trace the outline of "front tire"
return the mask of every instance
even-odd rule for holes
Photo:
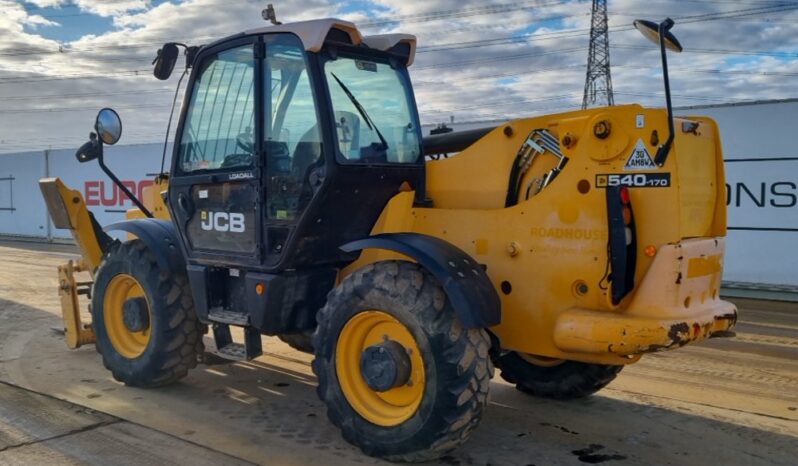
[[[509,352],[497,358],[494,362],[504,380],[515,385],[518,390],[535,396],[563,400],[580,398],[592,395],[606,386],[614,380],[623,367],[619,365],[609,365],[593,364],[571,361],[552,362],[544,365],[532,363],[533,358],[523,356],[515,352]]]
[[[348,277],[330,293],[327,303],[318,315],[318,327],[314,337],[315,357],[313,368],[319,380],[318,395],[326,404],[331,422],[340,428],[345,439],[363,450],[366,454],[394,461],[426,461],[440,457],[463,443],[478,424],[487,401],[489,384],[493,369],[489,356],[490,340],[484,329],[464,329],[440,286],[432,276],[417,264],[404,261],[386,261],[366,266]],[[386,354],[402,363],[394,365],[390,360],[375,372],[369,358]],[[382,367],[407,367],[402,379],[396,370],[386,378]],[[387,380],[394,385],[374,387]]]
[[[127,385],[141,387],[155,387],[170,384],[186,376],[189,370],[197,365],[198,358],[204,351],[202,340],[203,326],[197,321],[185,271],[160,270],[155,254],[139,240],[132,240],[112,248],[106,255],[96,273],[92,296],[92,324],[97,338],[96,349],[101,354],[104,366],[111,371],[114,378]]]

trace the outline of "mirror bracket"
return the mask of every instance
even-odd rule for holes
[[[105,165],[104,156],[103,144],[102,140],[98,139],[98,154],[97,158],[99,166],[103,171],[114,183],[142,212],[147,218],[154,218],[154,216],[150,210],[137,198],[135,194],[130,191],[113,172],[112,170]]]
[[[667,18],[659,24],[659,41],[662,64],[665,93],[669,134],[665,143],[659,147],[654,159],[655,164],[659,167],[664,166],[670,151],[675,136],[674,121],[667,60],[667,53],[665,45],[665,36],[675,24],[671,18]]]
[[[104,143],[102,137],[95,132],[91,132],[89,136],[90,140],[78,149],[75,155],[79,162],[84,163],[96,159],[101,169],[146,217],[153,218],[154,216],[150,210],[138,199],[134,193],[130,191],[104,162]],[[110,109],[102,109],[98,114],[98,119],[103,112]],[[95,124],[95,129],[99,130],[97,122]],[[121,122],[120,122],[119,130],[121,135]],[[114,113],[118,120],[118,115]]]
[[[670,49],[676,52],[680,52],[683,50],[680,43],[670,31],[675,23],[671,18],[667,18],[658,24],[650,21],[638,19],[634,21],[633,26],[637,29],[646,37],[659,45],[662,63],[667,112],[669,134],[666,142],[659,147],[654,159],[655,164],[659,167],[664,166],[671,148],[675,135],[673,110],[672,105],[667,60],[667,53],[666,49]]]
[[[89,141],[84,144],[76,151],[75,155],[79,163],[83,163],[91,161],[97,159],[99,155],[99,149],[98,144],[97,133],[91,132],[89,136]]]

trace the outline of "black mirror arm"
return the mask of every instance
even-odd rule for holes
[[[672,106],[667,60],[667,56],[665,44],[665,35],[675,23],[672,19],[668,18],[659,24],[659,37],[666,101],[669,134],[665,143],[659,147],[655,156],[655,164],[660,167],[664,165],[668,156],[675,136],[673,111]]]
[[[100,167],[103,171],[117,186],[148,218],[153,218],[154,216],[143,204],[118,178],[104,163],[104,153],[102,141],[98,139],[98,155],[97,159]]]

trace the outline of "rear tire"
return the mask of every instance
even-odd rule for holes
[[[518,390],[536,396],[563,400],[581,398],[594,394],[609,384],[618,374],[624,366],[594,364],[571,361],[564,361],[560,364],[544,366],[533,364],[515,352],[510,352],[495,359],[494,364],[501,370],[500,374],[504,380],[515,385]]]
[[[366,266],[348,277],[330,293],[327,303],[318,315],[318,327],[314,336],[315,357],[313,368],[319,380],[318,395],[326,403],[329,420],[341,429],[343,437],[369,455],[396,461],[417,462],[438,458],[462,444],[478,424],[487,401],[489,384],[493,369],[489,356],[490,340],[486,330],[463,328],[438,282],[419,265],[405,261],[386,261]],[[382,391],[370,389],[359,364],[349,359],[375,334],[381,343],[400,342],[412,363],[409,383]],[[355,323],[367,321],[376,318],[372,327],[367,323],[363,334],[372,335],[361,340],[349,328]],[[392,395],[410,393],[402,402],[384,401]],[[359,391],[350,387],[359,383]]]
[[[197,365],[198,357],[204,353],[202,338],[204,328],[197,319],[185,271],[161,270],[153,252],[139,240],[131,240],[111,249],[105,256],[96,274],[92,294],[92,324],[97,338],[96,349],[101,354],[104,366],[111,371],[114,378],[127,385],[141,387],[157,387],[172,383],[186,376],[189,370]],[[138,324],[146,327],[139,331],[130,330],[121,303],[129,301],[131,295],[146,298],[142,305],[145,324]]]
[[[306,331],[299,333],[281,334],[277,337],[292,348],[298,351],[312,354],[314,353],[314,349],[312,341],[313,337],[313,331]]]

